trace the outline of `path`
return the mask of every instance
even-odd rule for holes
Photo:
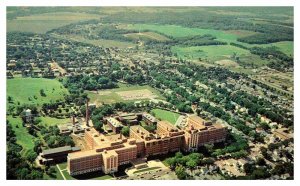
[[[60,172],[60,173],[64,179],[65,181],[66,179],[63,173],[62,174],[63,169],[62,171],[57,163],[56,165],[57,167]]]

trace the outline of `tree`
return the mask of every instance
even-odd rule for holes
[[[178,179],[183,180],[185,180],[186,179],[188,175],[185,170],[185,168],[181,165],[177,166],[176,166],[175,170],[176,176],[177,174]]]
[[[129,137],[130,128],[128,126],[124,126],[121,131],[122,135],[127,136],[125,137]]]
[[[32,163],[34,162],[37,156],[37,153],[32,150],[28,150],[25,156],[27,158],[25,159]]]
[[[186,162],[186,166],[192,170],[196,168],[197,164],[197,161],[192,159],[190,159],[190,160]]]
[[[46,97],[46,95],[44,89],[40,89],[40,94],[42,97]]]
[[[9,103],[13,103],[13,98],[10,96],[8,96],[8,99],[7,99]]]
[[[248,163],[245,163],[243,166],[243,168],[246,174],[248,174],[252,173],[254,169],[252,164]]]
[[[50,167],[47,172],[48,175],[52,177],[56,177],[56,169],[54,167]]]

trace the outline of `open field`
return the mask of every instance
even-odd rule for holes
[[[177,120],[180,115],[177,113],[172,112],[170,111],[159,109],[154,109],[150,111],[153,112],[156,118],[158,118],[162,120],[166,120],[173,124],[175,124]]]
[[[132,33],[126,34],[123,36],[138,40],[149,40],[166,41],[170,39],[160,34],[153,32],[141,32],[139,33]]]
[[[159,32],[167,35],[173,37],[181,37],[198,35],[202,35],[209,34],[215,36],[219,41],[223,41],[228,43],[233,42],[243,45],[247,47],[251,47],[258,46],[263,47],[274,46],[278,47],[278,49],[288,55],[293,55],[293,42],[291,41],[284,41],[267,44],[250,44],[239,42],[238,43],[237,38],[242,37],[249,36],[255,34],[256,34],[256,32],[244,30],[229,30],[225,31],[212,29],[207,29],[191,28],[174,25],[163,25],[143,24],[130,24],[126,25],[122,25],[118,27],[131,30],[151,30]]]
[[[180,58],[189,59],[197,59],[201,58],[202,59],[206,59],[214,62],[214,61],[226,59],[230,59],[235,52],[237,56],[243,56],[250,55],[250,52],[247,50],[239,48],[234,46],[228,45],[212,45],[210,46],[205,46],[185,47],[180,47],[176,46],[171,48],[172,52],[178,54],[176,55]]]
[[[60,119],[49,117],[45,116],[47,117],[38,117],[41,119],[41,123],[46,125],[47,126],[54,126],[64,124],[71,122],[70,118]]]
[[[174,25],[163,25],[143,24],[130,24],[126,25],[121,25],[120,27],[124,29],[135,30],[150,30],[159,32],[175,38],[189,36],[201,35],[210,34],[215,36],[220,40],[236,40],[237,36],[233,34],[224,32],[225,31],[211,29],[207,29],[191,28]]]
[[[99,15],[93,14],[81,13],[73,12],[61,12],[57,13],[46,13],[27,16],[21,17],[17,17],[16,19],[10,20],[7,21],[7,32],[14,31],[32,32],[35,33],[44,33],[50,30],[66,25],[76,22],[88,20],[93,19],[99,19],[100,17]]]
[[[126,102],[127,102],[139,100],[148,100],[155,97],[160,99],[164,99],[163,97],[158,91],[147,85],[142,86],[136,85],[131,85],[119,84],[120,87],[118,88],[105,90],[101,90],[97,92],[95,91],[87,91],[88,95],[88,96],[91,100],[91,102],[96,104],[99,105],[103,102],[104,103]]]
[[[133,43],[123,41],[111,40],[102,39],[96,40],[91,40],[83,37],[83,36],[71,34],[67,35],[60,35],[53,33],[52,32],[51,36],[58,39],[65,39],[74,41],[84,43],[91,44],[95,46],[112,47],[124,48],[133,47],[136,45]]]
[[[32,149],[33,149],[34,145],[34,137],[29,134],[26,128],[22,126],[22,121],[20,117],[16,118],[14,118],[11,116],[7,116],[7,120],[11,123],[12,128],[15,132],[16,137],[17,141],[17,143],[23,147],[22,153],[25,153],[27,150]]]
[[[59,81],[55,79],[35,78],[15,78],[13,79],[7,79],[7,95],[11,96],[13,98],[15,105],[18,101],[22,104],[37,104],[40,106],[44,103],[49,103],[50,101],[54,101],[63,98],[65,94],[68,94],[68,90],[63,87],[63,86]],[[40,89],[44,89],[46,96],[44,97],[40,95]],[[36,96],[36,99],[33,97]]]

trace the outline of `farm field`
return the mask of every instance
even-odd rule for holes
[[[100,17],[99,15],[93,14],[82,13],[70,12],[61,12],[57,13],[46,13],[27,16],[21,17],[17,17],[16,19],[10,20],[7,21],[7,32],[16,31],[30,32],[37,33],[46,33],[46,32],[56,28],[77,22],[82,21],[93,19],[99,19]]]
[[[162,120],[166,120],[173,124],[175,124],[177,120],[180,115],[180,114],[165,110],[161,109],[154,109],[150,111],[153,112],[156,118],[158,118]]]
[[[22,121],[20,117],[15,118],[10,115],[9,117],[8,115],[6,119],[11,123],[12,128],[15,132],[16,137],[17,141],[17,143],[23,147],[22,153],[24,153],[28,150],[33,149],[34,145],[34,137],[29,134],[26,128],[22,126]]]
[[[62,84],[57,80],[56,79],[34,78],[15,78],[13,79],[7,79],[7,95],[11,96],[13,99],[14,103],[20,102],[20,104],[36,104],[40,106],[44,103],[48,103],[51,101],[55,101],[63,98],[65,94],[69,94],[68,90],[64,88]],[[40,89],[44,89],[46,96],[44,97],[40,95]],[[34,97],[35,95],[36,99]]]
[[[93,91],[86,91],[88,94],[88,96],[91,100],[91,102],[96,104],[97,105],[104,103],[126,102],[141,100],[148,100],[152,98],[164,99],[162,95],[156,90],[147,85],[142,86],[136,85],[131,85],[119,84],[119,88],[103,90],[97,91],[99,92]]]

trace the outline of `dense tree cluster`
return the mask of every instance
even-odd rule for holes
[[[16,142],[16,137],[15,133],[12,128],[11,124],[7,121],[6,125],[7,133],[6,131],[7,136],[6,137],[7,151],[6,164],[7,176],[6,176],[8,180],[21,179],[31,180],[38,179],[42,179],[43,177],[43,173],[41,170],[34,167],[32,165],[37,155],[34,151],[31,151],[27,152],[25,157],[24,157],[19,153],[22,151],[22,147]]]

